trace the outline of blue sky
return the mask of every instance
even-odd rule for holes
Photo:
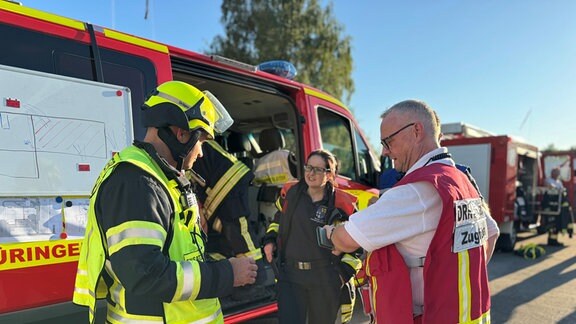
[[[521,137],[527,142],[542,148],[551,144],[563,150],[576,145],[576,0],[539,1],[534,0],[482,1],[463,0],[413,1],[368,0],[364,1],[333,0],[335,17],[344,26],[344,34],[352,36],[354,67],[353,76],[356,88],[350,103],[362,127],[376,148],[380,139],[378,115],[388,107],[401,100],[415,98],[428,102],[439,114],[442,122],[465,122],[497,134],[509,134]],[[145,21],[145,0],[103,0],[95,1],[61,0],[57,1],[35,0],[23,0],[26,6],[116,29],[128,33],[199,52],[206,50],[214,36],[222,33],[220,1],[150,0],[149,18]]]

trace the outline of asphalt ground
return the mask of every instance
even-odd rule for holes
[[[520,233],[516,249],[533,244],[541,246],[545,253],[535,259],[527,258],[511,253],[496,252],[488,266],[492,299],[491,316],[491,323],[532,324],[545,324],[549,323],[576,324],[576,236],[571,239],[565,235],[559,237],[559,241],[564,243],[564,247],[556,247],[546,246],[547,234],[538,235],[534,233]],[[367,324],[370,320],[363,313],[360,301],[357,298],[352,324]],[[86,321],[86,313],[83,311],[81,319],[68,317],[56,318],[51,321],[43,320],[37,323],[49,324],[64,323],[81,323]],[[248,323],[270,324],[278,322],[273,314],[265,319],[251,321]],[[23,323],[20,319],[8,323]],[[7,322],[0,319],[0,323]]]

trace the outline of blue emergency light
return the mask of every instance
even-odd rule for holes
[[[295,67],[292,63],[286,61],[280,60],[272,60],[274,61],[269,61],[262,63],[257,66],[258,70],[273,74],[282,77],[292,80],[297,75],[297,71]]]

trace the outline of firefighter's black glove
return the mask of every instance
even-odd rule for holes
[[[270,230],[262,237],[261,241],[261,245],[262,247],[269,243],[273,243],[276,244],[276,242],[278,234],[277,232],[273,230]]]

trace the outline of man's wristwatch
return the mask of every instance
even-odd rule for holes
[[[335,225],[331,225],[331,230],[327,233],[327,237],[330,242],[334,231],[336,227]]]

